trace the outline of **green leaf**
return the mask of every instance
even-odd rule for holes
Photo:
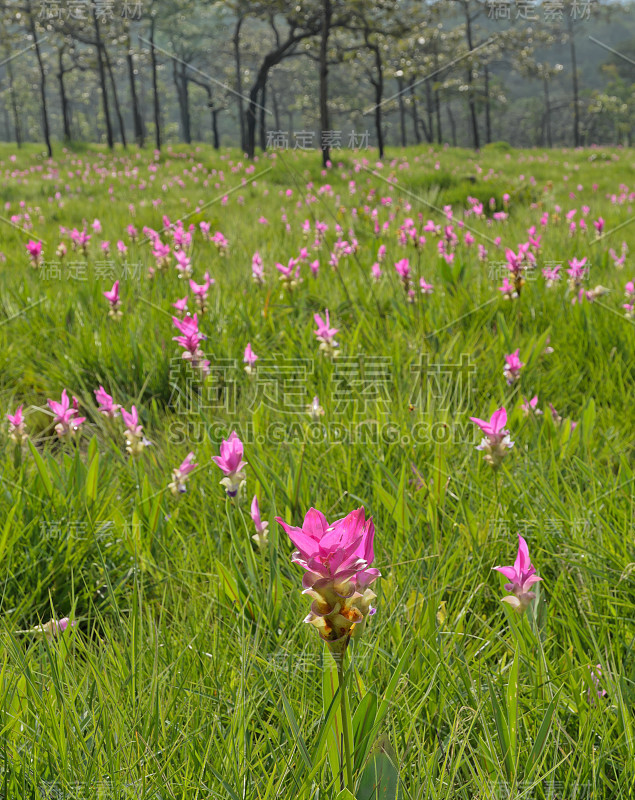
[[[518,717],[518,688],[520,649],[518,645],[517,646],[514,659],[511,666],[507,690],[507,721],[508,727],[510,748],[512,761],[515,762],[517,737]]]
[[[547,737],[551,728],[553,716],[558,700],[561,689],[560,687],[549,704],[544,716],[540,727],[533,744],[532,749],[528,757],[526,779],[528,779],[538,764],[542,755],[545,745]]]
[[[46,492],[50,499],[53,495],[53,485],[45,463],[43,459],[31,440],[29,439],[28,443],[38,471],[41,480],[44,486]]]
[[[389,746],[387,742],[378,747],[377,751],[372,754],[359,780],[356,794],[357,800],[397,800],[402,795],[399,791],[399,777],[397,769],[393,761],[385,751]]]
[[[97,451],[91,461],[88,471],[85,486],[86,496],[89,501],[94,502],[97,496],[97,487],[99,467],[99,452]]]
[[[343,759],[342,752],[343,728],[341,698],[338,697],[335,713],[332,718],[326,738],[326,748],[333,778],[334,785],[341,785],[339,782]],[[323,656],[327,661],[323,665],[322,673],[323,677],[323,707],[326,716],[334,699],[339,690],[339,681],[337,667],[333,658],[325,651]]]
[[[355,796],[346,788],[340,791],[336,797],[336,800],[356,800]]]
[[[368,740],[371,734],[375,721],[377,709],[377,695],[373,692],[367,692],[360,702],[353,717],[354,764],[355,771],[360,769],[363,762],[364,755],[367,751]]]

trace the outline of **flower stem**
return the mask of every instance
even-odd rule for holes
[[[346,788],[353,794],[352,754],[350,720],[350,711],[348,695],[348,674],[345,670],[345,650],[337,659],[337,665],[339,685],[342,698],[341,701],[343,738],[344,742],[344,759],[346,770]]]

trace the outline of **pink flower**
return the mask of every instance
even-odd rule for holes
[[[181,299],[177,299],[172,305],[174,307],[180,312],[184,312],[186,310],[188,302],[188,297],[187,295]]]
[[[371,273],[373,278],[376,282],[380,280],[382,276],[382,271],[379,262],[375,262],[371,268]]]
[[[505,299],[513,299],[519,296],[514,286],[507,277],[504,277],[502,286],[497,288],[502,293]]]
[[[261,257],[259,253],[255,252],[252,258],[252,277],[255,282],[260,285],[264,283],[264,279],[263,262]]]
[[[194,453],[190,452],[183,461],[179,467],[173,470],[173,480],[169,485],[171,492],[175,495],[186,492],[186,484],[189,474],[199,465],[194,462]]]
[[[374,560],[373,542],[375,530],[372,517],[366,520],[363,506],[329,525],[324,515],[313,507],[308,511],[301,528],[290,526],[279,517],[275,519],[285,531],[296,548],[291,559],[306,571],[302,582],[304,594],[308,594],[313,600],[310,613],[305,620],[316,627],[321,636],[333,650],[344,652],[351,636],[360,634],[367,619],[375,612],[370,603],[376,595],[368,588],[380,575],[379,570],[370,566]]]
[[[27,439],[26,427],[25,425],[23,411],[23,405],[21,405],[16,409],[15,414],[6,413],[6,417],[9,423],[8,430],[9,438],[17,444],[21,444],[23,440]]]
[[[215,456],[211,458],[223,472],[225,476],[220,483],[225,486],[227,494],[231,497],[235,497],[246,479],[244,468],[248,465],[243,459],[243,444],[234,430],[228,440],[223,440],[220,447],[220,456]]]
[[[325,320],[318,313],[314,314],[314,319],[318,327],[314,332],[320,344],[318,348],[327,355],[336,356],[335,349],[339,346],[334,338],[340,329],[330,328],[330,320],[328,308],[325,312]]]
[[[243,360],[245,364],[245,370],[247,374],[251,374],[253,369],[253,364],[258,360],[258,356],[254,353],[249,342],[246,347],[244,352],[244,356]]]
[[[268,522],[261,520],[259,505],[257,497],[254,495],[251,506],[251,517],[255,527],[256,533],[252,537],[260,547],[267,544],[267,534]]]
[[[598,220],[594,221],[593,224],[597,232],[598,237],[601,236],[604,228],[605,222],[602,217],[599,217]]]
[[[109,418],[113,418],[118,415],[121,406],[113,403],[113,398],[106,392],[101,384],[98,390],[94,390],[94,392],[96,399],[99,404],[98,411]]]
[[[37,241],[30,240],[26,245],[26,249],[31,259],[33,267],[38,267],[42,259],[42,252],[43,246],[41,242]]]
[[[110,303],[109,315],[115,318],[119,318],[123,315],[120,309],[119,282],[116,279],[111,290],[103,292],[103,294]]]
[[[65,388],[64,389],[61,396],[61,403],[48,398],[47,402],[54,414],[55,429],[59,437],[72,436],[79,430],[79,426],[85,421],[86,417],[77,417],[77,401],[75,397],[72,408]]]
[[[561,268],[561,265],[557,265],[552,268],[547,267],[543,268],[542,273],[546,281],[546,286],[551,287],[556,281],[560,280],[559,272]]]
[[[497,566],[492,568],[505,576],[509,582],[505,584],[504,588],[513,594],[502,598],[502,601],[507,603],[519,613],[523,613],[534,599],[536,595],[529,587],[542,580],[539,576],[535,575],[536,569],[531,563],[525,539],[519,533],[518,538],[519,543],[517,556],[513,566]]]
[[[409,261],[409,259],[406,258],[398,260],[395,264],[395,269],[401,280],[405,288],[408,288],[410,281],[411,271]]]
[[[482,431],[485,435],[476,449],[481,450],[485,452],[484,460],[491,465],[494,469],[498,468],[506,454],[507,449],[511,449],[514,443],[511,441],[509,431],[505,429],[507,418],[506,408],[502,407],[493,413],[489,422],[478,418],[470,417],[470,420],[480,427]]]
[[[145,447],[151,443],[144,437],[142,427],[139,423],[138,411],[134,405],[131,408],[131,412],[127,412],[125,408],[121,407],[121,414],[126,428],[124,432],[126,440],[126,451],[134,457],[139,456]]]
[[[538,397],[537,395],[528,401],[525,397],[525,401],[521,407],[525,415],[527,416],[532,413],[538,416],[544,414],[541,410],[537,408]]]
[[[419,283],[422,294],[432,294],[434,290],[433,285],[426,282],[422,276]]]
[[[519,354],[519,348],[512,353],[505,356],[505,365],[503,373],[509,386],[511,385],[519,379],[520,375],[520,370],[524,367],[524,363],[520,361]]]
[[[205,354],[199,346],[201,341],[205,340],[206,337],[199,332],[197,313],[192,316],[186,316],[182,321],[176,317],[172,317],[173,322],[182,335],[173,338],[178,344],[184,348],[183,358],[191,362],[192,367],[201,369],[204,375],[209,373],[209,361],[204,360]]]

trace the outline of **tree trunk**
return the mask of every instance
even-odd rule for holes
[[[241,68],[240,43],[240,32],[244,18],[241,14],[237,20],[233,38],[237,98],[239,127],[242,153],[246,152],[247,148],[243,96]]]
[[[128,49],[127,59],[130,87],[130,92],[132,103],[132,110],[135,136],[135,140],[138,147],[142,148],[144,145],[144,133],[143,120],[140,111],[139,103],[136,88],[136,83],[134,73],[134,63],[132,51]]]
[[[434,120],[433,114],[434,112],[432,91],[429,79],[425,81],[426,93],[426,108],[428,120],[428,124],[427,129],[424,128],[427,141],[432,143],[434,134],[434,128],[433,124]]]
[[[485,101],[486,129],[486,142],[488,145],[491,141],[491,123],[490,104],[489,81],[489,70],[487,64],[484,67],[484,79]]]
[[[367,45],[374,54],[375,66],[377,74],[376,80],[370,80],[375,89],[375,109],[374,107],[375,124],[380,161],[384,155],[384,145],[383,134],[381,125],[382,121],[381,105],[383,94],[383,67],[380,48],[378,44],[370,46],[366,36]]]
[[[119,102],[117,90],[111,63],[106,47],[103,50],[109,77],[111,83],[115,108],[122,144],[124,149],[127,149],[127,143],[124,123]]]
[[[446,107],[451,128],[452,142],[453,147],[457,146],[456,125],[451,109],[449,101]]]
[[[579,148],[580,144],[579,96],[576,51],[575,46],[573,25],[571,15],[567,15],[569,36],[572,70],[572,82],[574,102],[574,121],[573,130],[574,146]]]
[[[46,75],[40,49],[36,26],[33,18],[30,1],[28,7],[28,15],[30,24],[30,28],[36,53],[40,74],[40,88],[42,108],[43,131],[49,158],[52,158],[52,151],[49,126],[47,101],[46,94]]]
[[[417,114],[418,115],[416,94],[414,88],[414,76],[409,83],[409,87],[411,99],[411,113],[413,125],[415,142],[420,145],[421,139],[419,131]]]
[[[281,122],[279,105],[276,93],[273,84],[270,80],[270,92],[271,96],[274,115],[274,122],[276,130],[280,131]]]
[[[155,144],[156,150],[160,151],[161,147],[160,120],[160,111],[157,80],[157,70],[156,53],[154,45],[155,21],[155,17],[153,14],[150,31],[151,55],[153,94],[154,120],[155,130]]]
[[[397,80],[399,92],[398,97],[400,124],[401,147],[406,147],[406,140],[405,113],[405,106],[403,96],[404,84],[403,77],[399,76]]]
[[[181,129],[182,137],[185,143],[191,144],[191,125],[189,107],[189,97],[188,78],[186,72],[187,68],[186,65],[173,59],[173,77],[177,93],[181,122]]]
[[[323,0],[322,30],[320,44],[320,72],[319,77],[320,107],[321,146],[323,167],[326,167],[330,159],[330,150],[325,133],[330,130],[328,103],[328,40],[331,26],[332,16],[332,9],[331,0]]]
[[[266,149],[267,142],[265,116],[266,102],[266,81],[262,87],[260,98],[260,113],[259,120],[260,146],[263,153]]]
[[[473,145],[475,150],[479,150],[480,144],[475,99],[473,91],[473,83],[472,66],[469,61],[469,56],[466,76],[468,87],[468,102],[471,121],[472,135]],[[469,51],[473,50],[471,22],[468,3],[464,0],[464,4],[466,24],[466,37]]]
[[[66,95],[64,79],[65,72],[63,64],[63,54],[62,50],[58,50],[58,60],[59,70],[57,74],[59,84],[61,105],[64,135],[64,139],[67,143],[71,140],[70,121],[70,116],[67,97]]]
[[[306,30],[301,33],[296,33],[292,28],[285,42],[280,45],[265,56],[258,70],[255,81],[249,92],[249,104],[246,115],[247,127],[247,146],[246,151],[248,159],[253,159],[255,154],[256,116],[256,110],[258,106],[258,97],[266,83],[270,69],[280,63],[298,42],[316,33],[314,30]]]
[[[114,146],[114,142],[107,91],[105,71],[103,60],[102,45],[99,22],[94,5],[93,8],[93,14],[96,38],[96,45],[98,65],[99,77],[106,130],[108,148],[112,150]]]

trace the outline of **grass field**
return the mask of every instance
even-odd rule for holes
[[[515,151],[500,143],[473,152],[427,148],[390,151],[380,166],[373,152],[335,152],[333,169],[322,173],[318,153],[279,152],[250,162],[203,147],[111,154],[91,145],[44,160],[37,147],[0,147],[3,210],[0,225],[0,406],[3,416],[22,404],[28,439],[15,443],[4,420],[0,437],[0,797],[345,799],[346,709],[333,660],[312,626],[302,623],[310,608],[290,541],[274,517],[299,526],[311,506],[333,521],[362,506],[375,522],[376,613],[354,645],[348,695],[352,720],[352,795],[359,800],[480,798],[635,798],[635,548],[634,535],[635,332],[627,284],[634,279],[634,153],[626,150]],[[175,221],[182,220],[192,280],[214,279],[198,319],[209,375],[182,359],[173,303],[187,295],[191,314],[198,306],[175,257]],[[491,567],[514,563],[521,533],[541,581],[525,615],[502,603],[504,578]],[[482,436],[470,417],[487,418],[504,406],[512,445],[495,471],[476,448]],[[231,499],[212,459],[233,430],[244,443],[246,485]],[[135,405],[142,430],[137,458],[127,453],[123,418],[100,413],[94,391],[101,387],[128,411]],[[531,239],[534,258],[518,297],[507,299],[499,288],[510,274],[506,252]],[[73,436],[58,436],[48,399],[59,401],[64,388],[86,419]],[[183,494],[169,491],[174,471],[192,451],[196,463]],[[265,542],[257,544],[249,507],[255,494],[268,527]],[[321,350],[314,317],[327,311],[335,333]],[[300,257],[298,283],[284,283],[275,265]],[[166,269],[158,269],[150,228],[169,246]],[[44,635],[36,627],[67,616],[72,621],[63,633]],[[119,318],[103,294],[119,279]],[[523,366],[504,377],[505,356],[517,351]],[[251,277],[255,252],[263,259],[261,283]],[[258,359],[247,372],[242,359],[248,342]],[[71,229],[92,237],[73,251]],[[566,270],[586,258],[577,281]],[[560,266],[552,286],[542,272]],[[307,411],[316,395],[324,415]],[[522,405],[536,395],[538,414]]]

